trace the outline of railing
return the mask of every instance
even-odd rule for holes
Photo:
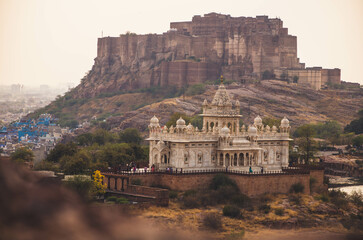
[[[126,175],[130,176],[135,175],[151,175],[155,174],[178,175],[195,175],[212,174],[223,173],[233,175],[255,176],[278,175],[288,175],[305,174],[309,174],[309,169],[304,169],[293,167],[286,167],[281,170],[271,171],[262,171],[264,172],[256,171],[252,172],[246,171],[223,169],[217,169],[195,170],[186,170],[180,169],[172,170],[166,171],[168,170],[161,170],[149,171],[151,170],[143,171],[139,170],[134,172],[132,171],[102,172],[105,175],[112,175],[116,174],[121,175]]]

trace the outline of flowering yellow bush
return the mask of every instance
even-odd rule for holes
[[[103,179],[104,177],[99,170],[96,170],[92,176],[93,177],[94,193],[97,195],[101,195],[105,193],[105,189],[107,188],[107,183],[103,184]]]

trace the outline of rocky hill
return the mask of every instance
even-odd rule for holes
[[[258,114],[264,117],[282,118],[286,115],[291,121],[292,127],[311,122],[320,122],[328,120],[336,120],[344,126],[355,118],[355,114],[358,110],[363,108],[363,93],[360,89],[340,90],[323,90],[317,91],[294,84],[273,80],[252,84],[240,84],[232,83],[226,87],[232,99],[240,101],[242,119],[244,123],[251,124]],[[146,130],[150,119],[155,114],[160,120],[161,124],[165,124],[173,112],[180,112],[192,115],[200,113],[203,100],[211,101],[217,89],[217,85],[207,85],[204,93],[191,96],[168,98],[161,92],[139,92],[114,95],[101,95],[97,97],[88,99],[73,99],[66,95],[36,113],[47,112],[55,114],[65,120],[75,119],[81,122],[93,119],[104,120],[115,130],[131,127],[135,127],[142,131]]]
[[[228,92],[233,99],[240,101],[242,118],[243,122],[247,124],[252,124],[254,118],[258,115],[265,117],[270,117],[282,119],[286,115],[291,121],[292,128],[305,123],[316,122],[321,122],[329,120],[335,120],[344,126],[355,118],[355,114],[358,110],[363,108],[363,91],[345,91],[347,90],[333,91],[329,90],[323,91],[316,91],[278,81],[270,80],[255,84],[241,85],[233,84],[227,87]],[[192,115],[200,113],[202,103],[204,99],[211,101],[218,86],[210,86],[206,92],[200,95],[182,98],[183,97],[168,99],[146,106],[136,110],[127,112],[121,116],[108,118],[108,122],[115,127],[119,125],[121,129],[129,127],[136,127],[144,131],[150,119],[154,114],[158,117],[163,125],[166,123],[173,112],[182,112],[188,115]]]

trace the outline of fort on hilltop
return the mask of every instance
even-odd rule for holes
[[[202,83],[212,79],[217,79],[222,74],[229,80],[240,82],[253,81],[272,76],[312,87],[317,90],[327,84],[340,84],[340,69],[324,69],[320,67],[305,68],[305,64],[300,63],[297,53],[297,37],[288,34],[288,29],[283,27],[283,21],[277,18],[270,18],[266,16],[248,17],[232,17],[228,15],[210,13],[203,16],[194,16],[192,21],[182,22],[171,22],[169,31],[162,34],[155,34],[139,35],[132,33],[122,34],[118,37],[104,37],[98,39],[97,55],[93,68],[82,82],[78,92],[80,96],[90,95],[90,91],[85,90],[94,86],[96,82],[103,83],[91,94],[95,95],[101,92],[147,88],[153,86],[182,86]]]

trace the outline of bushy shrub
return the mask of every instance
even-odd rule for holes
[[[217,230],[222,228],[222,224],[221,217],[218,213],[207,213],[205,214],[204,214],[202,219],[203,223],[204,226],[209,229]]]
[[[235,196],[239,194],[239,192],[232,186],[223,186],[225,187],[220,187],[219,189],[214,191],[211,195],[215,198],[216,202],[220,204],[230,202]]]
[[[235,205],[241,208],[245,208],[251,206],[251,199],[247,196],[243,194],[239,193],[241,194],[234,195],[231,199],[231,202]]]
[[[176,199],[178,196],[178,192],[172,190],[170,191],[169,192],[169,198],[172,199]]]
[[[196,84],[189,86],[185,92],[185,95],[190,96],[198,95],[204,93],[205,89],[205,85],[203,84]]]
[[[57,172],[59,171],[59,167],[58,165],[51,162],[49,162],[45,160],[42,161],[38,163],[34,166],[34,170],[44,170]]]
[[[260,211],[266,214],[270,212],[271,209],[270,205],[264,204],[260,206],[259,209]]]
[[[354,191],[354,192],[350,194],[349,198],[355,205],[359,206],[363,206],[363,196],[362,192],[358,192]]]
[[[319,200],[320,200],[324,202],[328,202],[329,200],[329,196],[326,194],[324,193],[319,195],[315,198]]]
[[[64,185],[70,189],[74,191],[80,196],[84,199],[86,200],[90,198],[90,194],[93,184],[93,182],[80,176],[74,176],[72,179],[64,182]]]
[[[183,199],[183,206],[186,208],[196,208],[200,207],[200,203],[198,198],[194,195],[190,195],[188,196],[184,196]]]
[[[290,202],[294,203],[296,205],[300,205],[301,203],[301,196],[297,194],[290,194],[289,197]]]
[[[259,199],[260,202],[265,203],[271,202],[272,200],[273,199],[271,194],[264,194],[260,196]]]
[[[225,205],[223,209],[223,215],[226,216],[234,218],[237,218],[241,216],[241,213],[239,208],[235,206],[231,205]]]
[[[275,209],[275,214],[279,216],[283,216],[284,214],[284,209],[282,208],[279,208]]]
[[[239,192],[238,187],[235,181],[229,178],[227,175],[223,174],[216,174],[218,175],[214,176],[210,185],[210,188],[214,190],[217,190],[222,187],[230,186],[237,192]]]
[[[106,201],[111,202],[116,202],[117,198],[116,196],[111,196],[107,198]]]
[[[185,197],[192,196],[196,196],[197,192],[196,190],[192,189],[190,190],[188,190],[184,192],[183,196]]]
[[[116,199],[115,202],[119,204],[128,204],[129,203],[128,199],[127,199],[123,197],[120,197]]]
[[[348,204],[348,197],[346,193],[339,190],[331,190],[333,191],[329,191],[329,195],[330,201],[338,207],[341,208],[346,208]]]
[[[304,185],[301,183],[296,183],[292,185],[291,184],[290,191],[292,193],[302,193],[304,190]]]

